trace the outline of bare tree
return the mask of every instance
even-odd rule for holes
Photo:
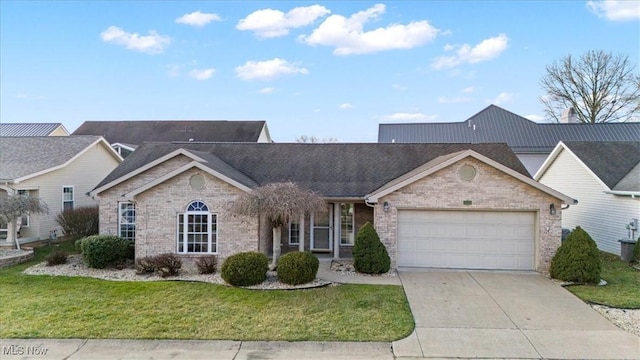
[[[312,136],[302,135],[296,138],[296,142],[301,143],[338,143],[339,141],[338,139],[334,137],[324,138],[319,138],[315,136]]]
[[[16,248],[20,249],[17,233],[17,226],[15,226],[16,220],[25,215],[28,215],[40,213],[48,213],[48,205],[38,197],[33,197],[16,194],[14,195],[0,196],[0,222],[9,223],[13,223],[13,235],[16,244]]]
[[[294,183],[290,182],[282,182],[280,183],[271,183],[254,189],[250,192],[243,195],[236,201],[233,208],[233,212],[241,215],[250,216],[256,216],[265,215],[270,222],[273,228],[273,262],[271,267],[274,269],[281,251],[280,246],[281,230],[283,225],[288,223],[292,219],[312,213],[326,211],[326,204],[323,198],[311,191],[303,189]]]
[[[539,99],[543,105],[548,119],[559,121],[562,112],[566,109],[572,107],[575,111],[578,121],[584,123],[602,123],[618,121],[629,121],[640,113],[640,74],[635,73],[635,66],[629,63],[628,56],[616,55],[599,50],[593,50],[587,52],[577,59],[569,55],[547,67],[545,76],[541,79],[541,86],[546,94]]]

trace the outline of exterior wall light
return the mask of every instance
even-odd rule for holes
[[[383,210],[384,212],[388,212],[389,210],[389,204],[386,200],[383,204]]]
[[[556,215],[556,209],[554,205],[555,204],[550,204],[549,209],[550,216],[551,215]]]

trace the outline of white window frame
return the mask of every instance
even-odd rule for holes
[[[30,215],[26,214],[24,216],[23,214],[21,221],[21,225],[19,225],[23,228],[29,228],[30,226]],[[27,196],[27,197],[30,196],[29,191],[30,190],[17,190],[18,195]]]
[[[355,242],[355,203],[340,203],[340,246],[354,246]],[[351,216],[351,229],[350,234],[346,234],[347,236],[347,240],[351,240],[348,242],[344,242],[345,238],[344,237],[344,226],[342,210],[345,205],[351,206],[352,211]]]
[[[288,244],[293,246],[294,245],[299,245],[300,243],[300,231],[301,231],[300,227],[300,223],[297,221],[290,221],[288,224]],[[296,229],[297,233],[297,237],[296,235],[297,240],[294,242],[292,234],[292,225],[294,225],[298,228]]]
[[[65,211],[65,203],[71,203],[71,209],[69,210],[73,210],[75,207],[75,189],[73,185],[69,186],[63,186],[62,189],[62,211]],[[72,197],[70,201],[66,200],[65,199],[65,189],[69,189],[70,187],[71,191],[71,195]]]
[[[177,238],[176,249],[177,253],[184,254],[218,254],[218,214],[209,212],[208,207],[203,201],[193,201],[188,204],[183,213],[178,213],[176,217],[176,240]],[[208,252],[188,252],[188,221],[185,221],[189,215],[206,215],[208,228],[207,231],[207,244]],[[206,211],[190,211],[189,208],[193,203],[200,203],[208,208]],[[181,215],[183,219],[182,224],[182,229],[180,229],[180,219]],[[181,242],[183,244],[182,251],[180,251]],[[215,222],[215,232],[213,229],[214,220]]]
[[[118,236],[125,239],[135,242],[136,230],[136,210],[134,202],[118,202]],[[126,223],[126,224],[122,222],[123,216],[123,212],[133,210],[133,223]],[[133,239],[129,236],[123,236],[122,225],[133,225]],[[124,208],[123,210],[123,205],[133,205],[133,208]]]

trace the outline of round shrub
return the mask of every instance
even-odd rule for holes
[[[562,280],[580,283],[597,283],[600,281],[601,267],[599,252],[596,244],[587,232],[578,226],[569,235],[559,248],[552,260],[550,270],[551,277]]]
[[[371,224],[368,222],[362,226],[358,232],[353,249],[354,267],[358,272],[370,274],[379,274],[388,272],[390,269],[390,259],[386,247],[381,242],[377,233]]]
[[[636,243],[633,250],[633,258],[636,263],[640,263],[640,236],[636,241]]]
[[[243,252],[232,255],[225,260],[221,268],[221,277],[229,284],[236,286],[249,286],[259,284],[265,280],[268,267],[268,259],[266,255],[258,252]]]
[[[95,235],[84,238],[80,241],[80,245],[84,261],[88,267],[101,269],[125,260],[127,258],[129,249],[130,241],[111,235]]]
[[[319,259],[309,252],[292,252],[279,257],[277,265],[277,274],[279,281],[286,284],[295,285],[307,283],[312,281],[315,279],[319,266]]]

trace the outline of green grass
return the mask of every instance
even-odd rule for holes
[[[120,338],[143,339],[213,339],[311,341],[392,341],[409,335],[415,326],[402,286],[345,285],[294,291],[255,291],[202,283],[172,282],[116,282],[76,277],[30,276],[20,273],[23,269],[44,258],[53,249],[46,247],[36,250],[36,259],[30,263],[0,270],[0,338]],[[73,252],[73,244],[62,244],[57,249]]]
[[[587,285],[571,286],[566,288],[581,299],[587,302],[601,304],[613,307],[632,309],[640,309],[640,271],[632,268],[627,263],[620,260],[619,256],[602,252],[601,253],[602,271],[601,278],[607,281],[608,285],[604,286]]]

